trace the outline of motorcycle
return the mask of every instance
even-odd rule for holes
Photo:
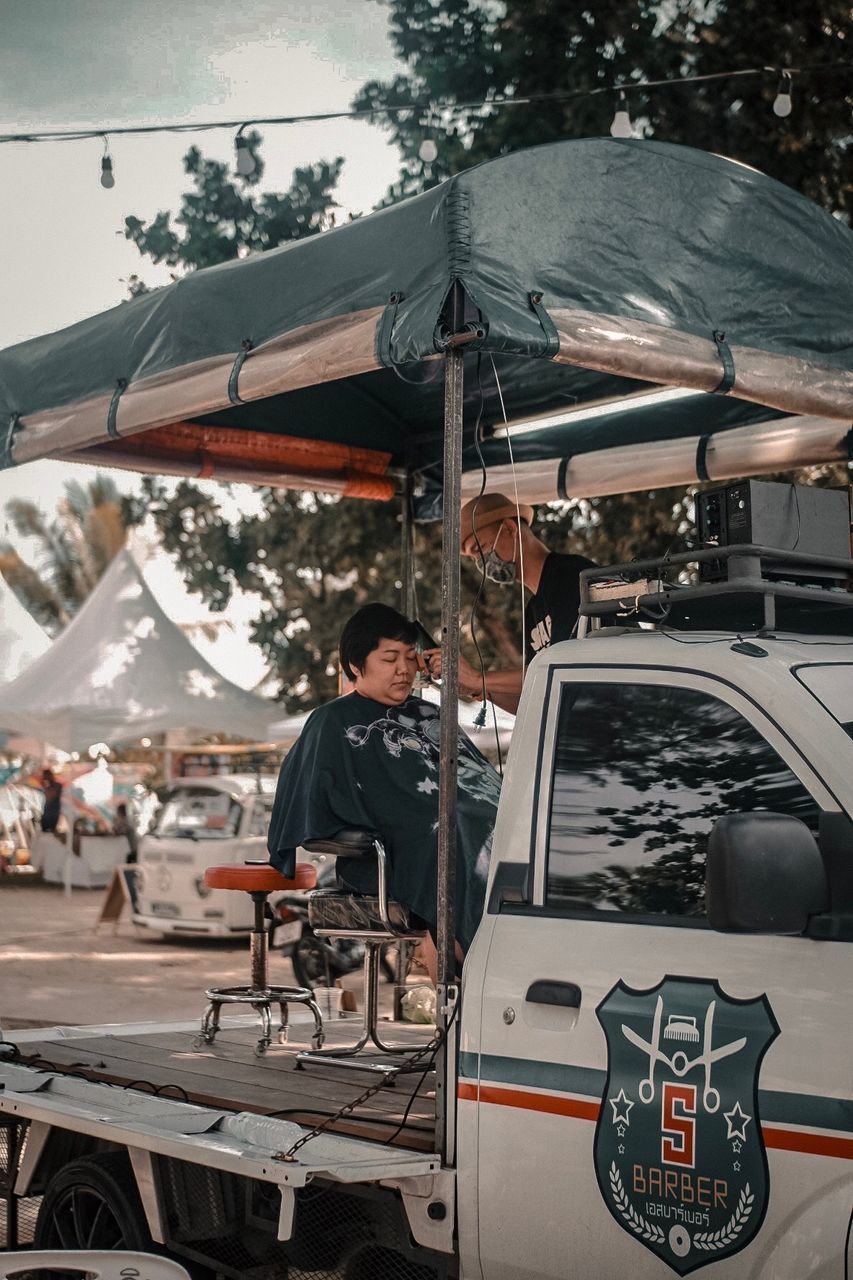
[[[294,890],[283,894],[270,904],[270,946],[292,961],[296,983],[306,988],[331,987],[342,976],[362,969],[365,953],[364,941],[354,938],[320,938],[314,932],[309,921],[308,902],[311,891]],[[397,982],[398,946],[390,942],[380,951],[380,971],[389,983]],[[319,870],[316,888],[331,888],[337,885],[334,862]],[[406,949],[404,979],[412,965],[413,949],[403,942]]]

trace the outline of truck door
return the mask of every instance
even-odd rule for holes
[[[530,831],[531,877],[524,888],[516,864],[503,904],[497,903],[504,867],[498,866],[487,917],[466,965],[466,991],[483,986],[478,1033],[462,1041],[460,1121],[477,1127],[477,1229],[482,1280],[585,1277],[644,1280],[712,1265],[715,1276],[842,1280],[853,1183],[849,995],[853,982],[850,942],[793,937],[715,933],[707,925],[704,908],[705,855],[710,828],[724,814],[762,810],[794,815],[816,834],[819,810],[840,807],[791,741],[756,704],[721,679],[680,670],[554,667],[550,670]]]

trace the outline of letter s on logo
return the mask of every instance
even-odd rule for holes
[[[667,1081],[663,1083],[661,1133],[661,1158],[664,1163],[693,1169],[695,1161],[695,1122],[696,1104],[696,1086]]]

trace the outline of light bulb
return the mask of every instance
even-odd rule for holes
[[[624,92],[620,91],[617,108],[610,126],[610,135],[618,138],[631,138],[633,133],[632,125]]]
[[[101,161],[101,173],[100,182],[103,188],[108,189],[112,189],[115,185],[115,178],[113,172],[112,161],[110,155],[104,155]]]
[[[437,159],[438,153],[438,148],[436,142],[431,137],[426,137],[421,141],[418,154],[420,159],[424,164],[431,165]]]
[[[780,118],[789,117],[792,111],[792,98],[791,93],[792,81],[789,73],[782,73],[776,96],[773,103],[773,110],[775,115]]]
[[[235,166],[237,174],[243,177],[247,177],[256,171],[256,162],[249,148],[249,144],[243,136],[238,134],[235,139],[235,145],[237,152],[237,157]]]

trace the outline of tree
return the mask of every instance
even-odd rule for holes
[[[338,694],[337,648],[342,622],[359,606],[372,600],[395,601],[400,596],[401,530],[398,504],[367,502],[264,489],[260,514],[245,516],[233,525],[227,522],[215,497],[182,480],[173,493],[155,479],[145,479],[140,507],[153,512],[166,550],[177,557],[189,589],[200,593],[213,610],[226,608],[235,587],[260,593],[267,602],[252,631],[281,684],[282,700],[289,711],[301,710]],[[440,526],[417,526],[415,533],[416,562],[425,568],[416,578],[418,613],[436,632],[440,613]],[[506,663],[518,658],[517,637],[506,637],[498,600],[480,618],[479,629],[488,655],[498,654]],[[464,589],[470,600],[475,594],[480,574],[467,561],[463,568]],[[465,629],[470,639],[470,619]]]
[[[28,564],[9,542],[0,545],[0,572],[30,613],[52,634],[56,634],[73,616],[95,586],[114,557],[125,544],[129,512],[113,481],[101,475],[85,486],[76,481],[66,482],[64,499],[60,499],[54,520],[48,520],[37,504],[19,498],[6,503],[6,513],[19,535],[36,539],[39,549],[35,564]]]
[[[723,153],[775,176],[849,220],[853,211],[850,49],[850,12],[847,0],[820,0],[808,6],[789,0],[769,7],[758,0],[653,0],[599,0],[593,5],[564,0],[506,0],[501,7],[472,0],[389,0],[391,40],[408,71],[387,82],[370,81],[353,104],[360,109],[409,108],[378,116],[404,157],[400,179],[388,196],[393,199],[431,185],[464,167],[517,149],[565,138],[607,134],[615,105],[613,86],[771,66],[765,77],[630,91],[626,100],[638,134]],[[780,120],[770,109],[780,83],[777,68],[829,67],[833,63],[841,69],[794,72],[793,109],[789,118]],[[426,172],[417,152],[425,135],[435,138],[439,154]],[[488,107],[496,97],[518,100],[512,107]],[[430,108],[433,103],[452,104],[448,110]]]
[[[291,187],[285,194],[256,193],[265,168],[260,152],[261,136],[253,130],[243,136],[255,166],[252,173],[232,181],[226,164],[206,158],[193,146],[184,157],[184,170],[193,180],[194,190],[183,195],[181,208],[174,221],[181,230],[174,230],[171,213],[161,211],[147,224],[134,214],[125,218],[125,237],[136,245],[140,253],[181,272],[228,261],[251,252],[262,251],[315,234],[333,225],[336,205],[332,197],[344,159],[340,157],[295,170]],[[132,295],[145,291],[146,286],[135,276],[129,281]]]

